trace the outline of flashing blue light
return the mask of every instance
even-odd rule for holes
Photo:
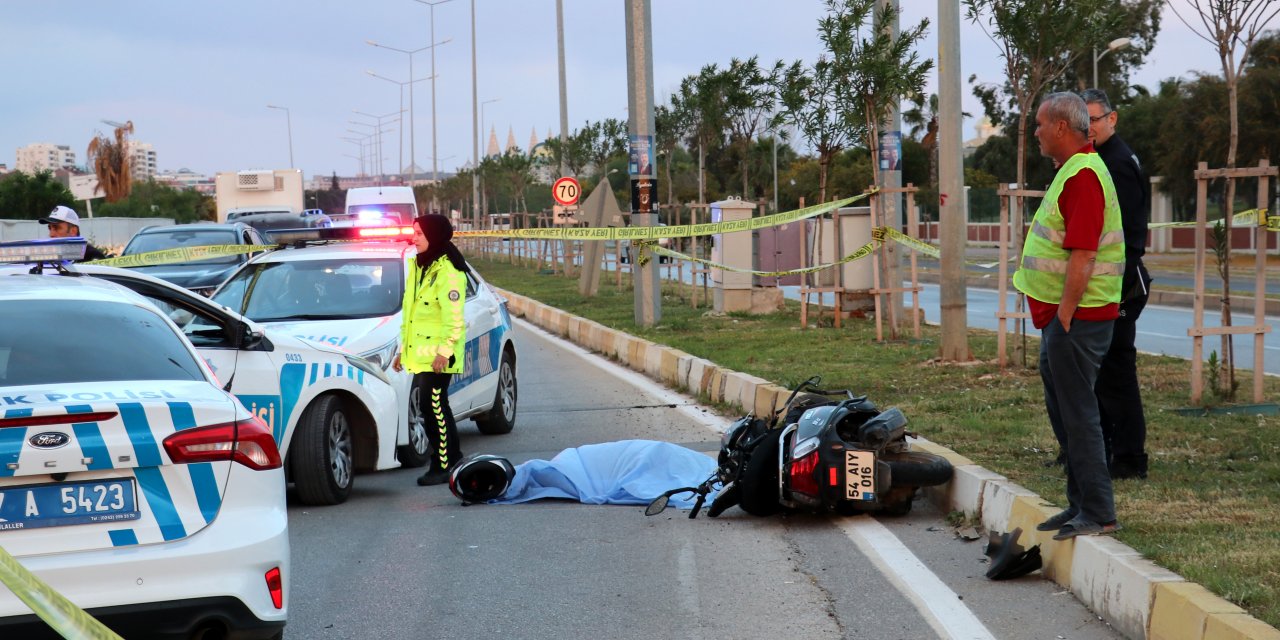
[[[0,263],[15,263],[24,264],[73,261],[83,259],[87,246],[87,241],[82,237],[70,237],[17,241],[0,243]]]

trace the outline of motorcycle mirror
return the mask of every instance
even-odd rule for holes
[[[645,516],[653,516],[662,513],[667,507],[669,499],[669,495],[663,494],[654,499],[645,509]]]

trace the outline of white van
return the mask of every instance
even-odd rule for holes
[[[402,186],[382,186],[380,187],[359,187],[348,189],[346,195],[345,217],[348,224],[397,224],[410,225],[419,215],[412,187]]]

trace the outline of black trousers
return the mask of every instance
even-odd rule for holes
[[[1138,464],[1144,471],[1146,467],[1145,441],[1146,437],[1146,424],[1136,368],[1136,322],[1147,302],[1149,294],[1147,287],[1151,280],[1144,267],[1139,264],[1137,289],[1129,291],[1121,305],[1121,315],[1115,322],[1110,346],[1101,363],[1095,386],[1095,393],[1099,406],[1102,428],[1108,459]]]
[[[420,389],[419,398],[419,410],[424,422],[433,461],[427,471],[446,470],[461,461],[460,439],[448,398],[448,388],[452,375],[448,373],[421,372],[415,374],[414,385]]]

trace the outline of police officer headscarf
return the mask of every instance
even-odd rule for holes
[[[460,251],[451,241],[453,234],[453,227],[448,217],[438,214],[426,214],[416,218],[415,223],[419,226],[428,242],[428,249],[416,255],[416,262],[420,268],[425,269],[442,256],[446,256],[457,270],[466,273],[470,271]]]

